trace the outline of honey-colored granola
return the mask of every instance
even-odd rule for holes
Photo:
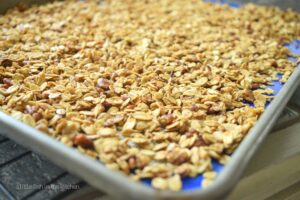
[[[192,177],[204,172],[203,186],[210,184],[216,177],[211,161],[215,159],[224,164],[228,162],[230,155],[255,123],[263,111],[266,102],[271,100],[273,91],[265,86],[277,78],[277,73],[283,73],[282,81],[285,83],[297,64],[288,60],[289,50],[282,45],[300,37],[300,15],[290,10],[282,11],[274,7],[265,7],[248,4],[239,9],[233,9],[226,5],[218,5],[196,0],[101,0],[56,2],[30,8],[16,7],[0,18],[0,110],[5,112],[68,145],[101,161],[110,169],[122,171],[136,180],[143,178],[153,178],[152,183],[155,188],[177,191],[182,188],[181,177],[188,176]],[[248,103],[253,103],[256,107],[251,107]]]

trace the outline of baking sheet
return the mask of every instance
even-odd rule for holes
[[[138,199],[142,194],[145,199],[153,199],[154,197],[165,198],[184,198],[207,199],[215,199],[227,193],[237,182],[241,176],[243,171],[253,155],[262,142],[291,95],[297,86],[300,74],[299,65],[286,84],[282,84],[278,81],[274,81],[270,88],[275,91],[276,97],[268,106],[268,108],[260,118],[254,128],[252,128],[248,135],[234,154],[232,159],[229,164],[225,167],[220,164],[216,161],[213,162],[213,169],[218,172],[219,176],[212,186],[201,190],[202,175],[192,178],[183,178],[183,191],[177,193],[166,191],[156,191],[149,187],[150,180],[144,180],[143,184],[137,183],[124,176],[119,173],[113,172],[106,168],[104,166],[73,149],[67,147],[50,137],[0,112],[0,124],[3,131],[7,136],[28,147],[44,155],[56,163],[81,177],[94,186],[120,198],[128,197]],[[292,53],[300,55],[300,41],[295,41],[287,46]],[[229,3],[230,6],[237,8],[240,6],[235,3]],[[115,192],[115,187],[118,187],[118,193]],[[225,1],[220,2],[225,4]],[[217,2],[215,0],[210,1]]]
[[[186,177],[182,179],[182,183],[183,185],[182,190],[189,190],[200,189],[202,188],[201,184],[203,179],[203,176],[204,175],[200,174],[195,177]],[[274,81],[272,81],[272,85],[268,85],[268,88],[272,89],[274,92],[273,96],[277,95],[283,87],[285,85],[279,81],[282,78],[282,74],[278,74],[278,80]],[[300,41],[295,39],[292,43],[284,45],[290,50],[291,54],[292,53],[300,56]],[[238,9],[240,6],[238,3],[234,2],[230,2],[222,0],[223,1],[212,0],[208,0],[208,2],[215,3],[223,4],[227,4],[231,7]],[[217,160],[213,160],[212,164],[213,166],[213,170],[218,174],[224,169],[224,165],[220,164]],[[142,182],[148,186],[151,187],[151,179],[144,179]],[[295,62],[297,60],[293,57],[289,57],[290,60]],[[267,106],[272,102],[267,102],[265,107],[269,107]],[[253,103],[247,103],[252,107],[254,107]]]

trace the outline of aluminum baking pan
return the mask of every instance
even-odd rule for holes
[[[243,141],[232,156],[231,160],[221,171],[214,183],[205,189],[196,189],[177,192],[163,191],[157,191],[140,182],[135,182],[119,172],[113,172],[100,163],[80,153],[76,150],[68,147],[47,135],[40,132],[0,112],[0,126],[1,130],[6,136],[27,147],[45,156],[50,160],[74,174],[80,177],[93,186],[115,197],[122,199],[201,199],[223,199],[238,182],[251,159],[265,138],[296,88],[300,80],[300,65],[294,71],[287,83],[277,88],[278,92],[273,100]],[[30,0],[24,1],[5,1],[0,0],[0,8],[4,11],[13,5],[18,2],[35,3],[43,3],[47,1],[34,1]]]

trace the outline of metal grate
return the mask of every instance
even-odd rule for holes
[[[79,179],[69,174],[62,169],[51,163],[37,154],[31,152],[10,140],[0,135],[0,200],[22,200],[51,199],[57,198],[79,189],[85,184]]]

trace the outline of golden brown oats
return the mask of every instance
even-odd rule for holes
[[[236,10],[224,5],[217,5],[198,0],[123,0],[112,0],[100,5],[97,0],[82,1],[72,0],[55,2],[22,10],[12,9],[0,18],[0,110],[5,112],[68,145],[94,158],[98,158],[110,169],[123,171],[135,180],[151,177],[154,188],[178,191],[182,186],[180,178],[204,173],[203,187],[209,185],[216,176],[212,169],[212,159],[216,159],[223,164],[227,163],[230,155],[255,123],[263,111],[266,102],[272,100],[273,91],[266,86],[276,79],[278,73],[284,74],[280,81],[286,82],[297,64],[288,61],[289,51],[282,45],[300,37],[300,15],[290,10],[285,11],[272,7],[265,7],[248,4]],[[255,107],[250,107],[247,103],[254,103]]]
[[[168,188],[173,191],[180,191],[182,187],[182,184],[181,179],[179,175],[175,175],[171,177],[168,180]]]
[[[152,120],[152,115],[148,113],[142,112],[136,111],[138,112],[133,113],[133,115],[132,115],[135,119],[140,120],[147,121]]]
[[[168,180],[160,177],[155,177],[157,178],[153,178],[151,183],[154,188],[163,190],[168,189]]]
[[[112,128],[100,128],[97,130],[97,134],[104,137],[111,137],[116,136],[117,132],[116,129]]]

